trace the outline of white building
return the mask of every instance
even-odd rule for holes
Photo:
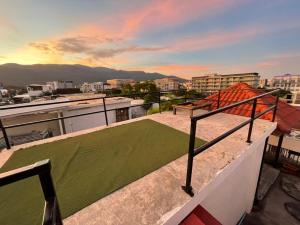
[[[74,87],[73,81],[65,81],[59,80],[61,81],[56,81],[46,82],[46,84],[51,86],[52,88],[52,90],[63,89],[75,88]]]
[[[94,92],[101,92],[105,90],[106,90],[107,86],[108,85],[104,85],[106,84],[102,82],[96,82],[90,83],[84,82],[81,86],[80,88],[81,92],[85,93]]]
[[[35,98],[33,97],[38,97],[44,95],[46,93],[52,93],[53,89],[51,85],[47,84],[46,85],[44,84],[31,84],[27,86],[27,91],[29,96]]]
[[[64,103],[21,108],[16,109],[0,110],[0,116],[4,124],[7,125],[17,124],[41,120],[57,118],[100,111],[104,111],[103,99],[84,101],[69,103]],[[82,130],[96,127],[106,125],[105,112],[92,114],[47,122],[7,129],[7,135],[11,138],[14,145],[14,140],[19,140],[21,139],[30,141],[32,136],[46,131],[50,133],[54,136],[70,133]],[[107,111],[107,116],[109,124],[126,120],[132,118],[131,109],[131,99],[122,97],[115,97],[113,98],[107,98],[105,102]],[[56,102],[58,103],[62,101],[80,99],[75,96],[69,96],[71,97],[52,100],[46,102]],[[29,103],[18,104],[23,106],[37,104],[36,102],[31,102]],[[89,97],[81,95],[81,98],[87,98]],[[0,140],[3,134],[0,131]],[[93,97],[103,97],[103,95],[96,96]],[[46,103],[44,101],[38,103]],[[22,142],[19,142],[15,144],[19,144]]]
[[[154,82],[157,87],[158,88],[162,91],[169,91],[178,90],[180,86],[180,84],[178,80],[179,79],[168,77],[166,78],[158,79],[154,80]]]
[[[284,90],[289,91],[292,93],[292,103],[295,103],[295,105],[298,101],[298,105],[300,103],[299,99],[300,87],[300,75],[296,75],[286,74],[285,75],[275,76],[271,79],[270,86],[270,88],[279,88]]]

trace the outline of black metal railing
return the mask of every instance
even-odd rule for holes
[[[51,166],[50,161],[51,160],[47,159],[28,166],[23,167],[10,171],[0,174],[0,187],[22,180],[35,176],[39,176],[39,180],[41,185],[45,201],[42,225],[61,225],[63,224],[58,202],[53,182],[51,174]]]
[[[248,134],[246,142],[251,144],[251,139],[253,124],[255,120],[268,112],[273,111],[272,122],[274,122],[278,105],[279,97],[278,95],[274,104],[265,110],[257,114],[256,113],[257,99],[261,98],[265,96],[279,92],[279,89],[277,89],[248,99],[228,105],[218,109],[208,112],[204,114],[191,117],[190,136],[189,143],[188,158],[186,180],[186,184],[182,187],[185,192],[192,196],[194,195],[193,190],[191,184],[192,179],[193,161],[194,157],[209,148],[221,141],[228,136],[245,126],[249,124]],[[197,126],[197,121],[225,111],[244,104],[248,104],[252,103],[251,117],[242,123],[210,141],[206,143],[199,147],[195,147],[196,132]],[[219,96],[218,101],[219,103],[220,98]]]
[[[126,107],[127,108],[131,108],[143,106],[148,106],[158,102],[159,106],[159,112],[161,113],[162,109],[161,105],[167,102],[177,100],[181,100],[185,101],[190,100],[197,100],[200,98],[188,97],[185,91],[182,96],[169,100],[161,100],[161,98],[164,94],[175,93],[178,91],[158,91],[156,92],[133,93],[125,95],[124,94],[120,95],[109,96],[88,98],[72,100],[57,101],[32,104],[24,104],[18,105],[18,104],[11,106],[4,107],[0,107],[0,111],[15,109],[35,107],[51,105],[57,105],[68,106],[64,104],[70,103],[81,102],[95,100],[102,100],[103,110],[96,111],[67,116],[62,116],[60,113],[57,118],[53,118],[33,121],[8,125],[3,124],[2,118],[0,118],[0,128],[2,132],[5,144],[7,149],[11,149],[11,144],[9,140],[9,137],[7,133],[7,129],[10,129],[25,126],[48,122],[55,121],[77,117],[90,115],[100,113],[104,113],[105,123],[108,127],[109,124],[108,119],[108,112],[116,110],[120,108],[107,109],[106,99],[120,97],[131,97],[129,98],[143,97],[148,94],[154,95],[156,101],[141,104],[137,104]]]
[[[6,130],[19,127],[32,125],[40,123],[43,123],[67,119],[77,117],[90,115],[100,113],[104,113],[105,123],[108,127],[109,123],[108,118],[108,112],[117,110],[119,108],[107,109],[106,99],[120,97],[138,98],[142,98],[149,94],[156,95],[155,100],[157,101],[140,104],[132,105],[125,108],[131,108],[143,106],[148,106],[158,102],[159,108],[159,112],[162,113],[162,104],[172,101],[177,100],[181,100],[185,102],[189,101],[202,100],[207,100],[211,102],[216,102],[216,106],[217,110],[220,106],[221,102],[226,104],[233,102],[221,99],[221,93],[231,92],[232,93],[240,93],[244,91],[248,91],[250,89],[243,89],[239,90],[233,90],[229,91],[223,90],[219,90],[215,92],[203,93],[202,94],[204,97],[188,96],[187,91],[186,91],[176,98],[169,100],[162,100],[161,97],[166,94],[174,93],[178,93],[178,91],[161,91],[153,92],[135,93],[110,96],[98,97],[80,99],[72,100],[59,101],[47,102],[32,104],[26,104],[16,105],[4,107],[0,107],[0,111],[15,109],[35,107],[41,106],[54,105],[58,105],[67,106],[63,104],[71,103],[88,101],[95,100],[102,100],[103,110],[96,111],[67,116],[62,116],[60,113],[57,118],[53,118],[33,121],[8,125],[3,124],[2,118],[0,118],[0,128],[2,132],[4,141],[7,149],[11,149],[11,144]],[[208,96],[218,93],[217,99],[207,98]]]

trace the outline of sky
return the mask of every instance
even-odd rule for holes
[[[0,9],[0,64],[10,63],[29,64],[80,64],[90,66],[100,66],[128,70],[142,70],[148,72],[158,72],[169,75],[175,75],[185,78],[213,73],[225,74],[230,73],[258,72],[263,77],[269,77],[286,73],[299,74],[300,68],[300,0],[161,0],[61,0],[1,0]]]

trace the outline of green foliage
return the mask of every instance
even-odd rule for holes
[[[137,96],[144,100],[144,104],[150,103],[153,102],[158,102],[159,95],[158,90],[156,86],[153,81],[148,81],[144,82],[140,82],[135,84],[134,87],[134,92],[138,94]],[[151,107],[151,104],[149,104],[147,105],[142,106],[147,110]]]
[[[164,111],[168,111],[173,110],[173,105],[176,105],[184,102],[184,99],[172,99],[174,100],[169,100],[162,103],[161,104],[161,110]]]
[[[159,108],[151,108],[147,111],[147,115],[156,114],[154,113],[159,113],[159,111],[160,113]]]
[[[184,89],[180,89],[174,92],[174,94],[175,96],[179,97],[180,96],[184,96],[186,94],[186,90]]]
[[[122,93],[120,89],[113,88],[110,90],[106,90],[105,93],[107,96],[113,96],[120,95]]]
[[[202,98],[206,96],[202,93],[200,92],[198,92],[195,90],[189,90],[188,92],[187,90],[186,97],[189,98]]]
[[[123,85],[122,84],[121,93],[123,95],[131,95],[133,93],[134,89],[132,86],[133,85],[127,84]]]

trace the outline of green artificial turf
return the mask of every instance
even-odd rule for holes
[[[32,147],[15,152],[6,164],[1,168],[0,172],[3,172],[34,163],[40,160],[50,158],[52,166],[52,174],[54,181],[62,215],[65,218],[116,190],[144,176],[183,155],[187,152],[189,136],[184,133],[151,120],[143,120],[79,136]],[[38,177],[28,179],[11,184],[0,188],[0,225],[30,225],[41,224],[44,202],[43,196]],[[204,142],[198,139],[197,146]]]

